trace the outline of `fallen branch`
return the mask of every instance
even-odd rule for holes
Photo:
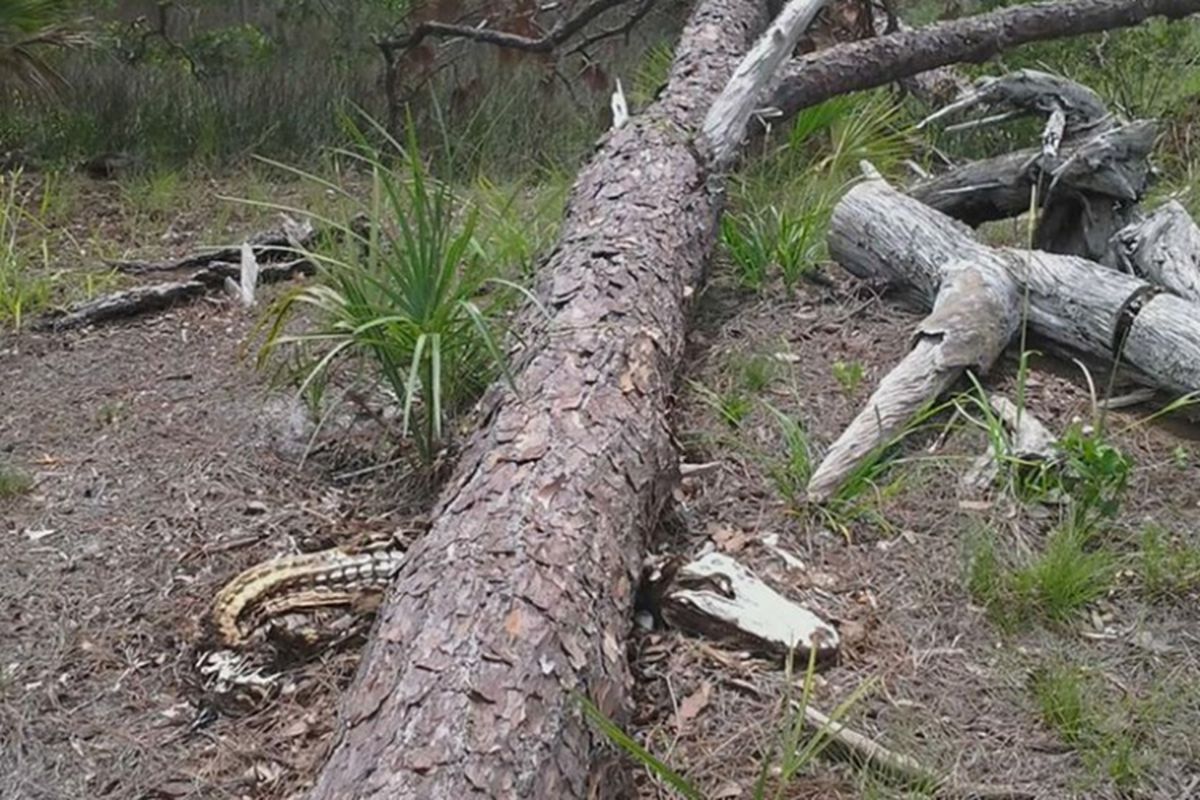
[[[810,502],[827,502],[870,457],[891,443],[918,413],[958,381],[968,367],[985,373],[1007,344],[1020,323],[1020,297],[1017,284],[1003,267],[992,261],[949,261],[940,267],[940,286],[930,315],[919,325],[915,347],[881,382],[864,407],[829,450],[809,481],[806,493]]]
[[[32,324],[33,329],[58,331],[81,327],[111,320],[164,309],[186,300],[205,294],[210,289],[207,284],[198,280],[188,280],[136,287],[130,290],[114,293],[75,305],[65,311],[51,312],[43,315]]]
[[[965,784],[948,777],[941,777],[910,756],[890,750],[869,737],[831,718],[810,705],[805,705],[802,710],[808,726],[842,747],[853,760],[861,762],[901,780],[907,784],[932,791],[932,796],[944,798],[951,797],[963,800],[1031,800],[1037,795],[1033,792],[1014,787],[982,784]]]
[[[780,65],[793,52],[800,37],[809,26],[816,15],[825,5],[828,0],[791,0],[771,24],[767,32],[741,62],[723,91],[710,107],[702,127],[703,134],[712,145],[712,161],[718,169],[730,163],[740,144],[759,94],[776,73]]]
[[[296,223],[286,219],[283,228],[264,231],[252,235],[244,242],[251,246],[255,257],[259,263],[295,259],[297,251],[312,246],[318,235],[310,223]],[[133,274],[143,274],[155,272],[170,272],[204,268],[215,263],[228,263],[239,262],[242,257],[242,243],[189,255],[176,259],[155,262],[132,260],[105,260],[106,264],[122,272]]]
[[[592,0],[572,15],[561,20],[542,37],[531,37],[483,27],[434,21],[422,21],[406,34],[390,37],[380,37],[375,40],[376,46],[386,53],[411,49],[422,43],[427,37],[459,38],[503,48],[542,53],[551,52],[581,31],[591,22],[609,10],[625,4],[630,0]],[[638,7],[634,16],[643,16],[650,9]],[[605,34],[616,35],[622,32],[624,28],[616,27]]]
[[[1063,139],[1071,139],[1085,133],[1093,134],[1113,127],[1116,123],[1102,99],[1091,89],[1070,79],[1036,70],[1022,69],[997,77],[985,77],[980,79],[957,99],[922,120],[917,127],[924,128],[934,121],[981,105],[990,108],[1002,107],[1021,114],[1036,114],[1049,118],[1059,111],[1063,116]]]
[[[1069,2],[1045,2],[1023,5],[829,48],[792,61],[773,93],[761,104],[776,109],[784,120],[801,110],[841,94],[886,85],[897,80],[946,65],[965,62],[980,63],[1021,44],[1138,25],[1148,19],[1160,16],[1172,20],[1200,12],[1200,0],[1073,0]]]
[[[932,306],[939,292],[944,263],[959,259],[977,266],[989,264],[1006,270],[1028,299],[1028,317],[1031,331],[1059,345],[1112,363],[1118,355],[1151,385],[1173,391],[1191,392],[1200,389],[1200,306],[1157,289],[1151,284],[1077,257],[1006,248],[990,248],[977,241],[968,228],[890,187],[884,180],[870,179],[851,189],[835,208],[829,233],[830,255],[858,277],[909,290],[926,307]]]
[[[233,281],[241,288],[243,267],[240,263],[214,262],[183,280],[140,286],[112,293],[73,305],[67,309],[48,312],[37,319],[32,326],[35,330],[62,331],[163,310],[213,291],[226,289],[228,281]],[[308,259],[297,259],[290,262],[266,264],[258,267],[256,284],[272,283],[290,279],[298,275],[312,275],[316,269]]]
[[[1147,187],[1149,168],[1148,157],[1154,145],[1155,125],[1148,121],[1139,121],[1086,138],[1066,143],[1056,155],[1047,155],[1040,147],[1025,149],[973,162],[912,186],[907,193],[934,209],[974,226],[989,221],[1014,217],[1029,210],[1033,186],[1039,187],[1038,205],[1053,204],[1057,199],[1080,193],[1120,202],[1133,203],[1140,200]],[[1065,239],[1059,219],[1052,225],[1043,219],[1037,235],[1038,246],[1044,249],[1056,239]],[[1107,250],[1109,238],[1117,231],[1092,227],[1098,248]],[[1094,215],[1101,215],[1104,200],[1099,200],[1091,210]]]

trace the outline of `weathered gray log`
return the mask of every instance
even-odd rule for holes
[[[75,304],[66,309],[48,312],[38,317],[31,327],[36,330],[62,331],[145,314],[166,309],[216,290],[225,288],[227,280],[240,281],[243,267],[235,263],[212,262],[184,280],[145,285],[115,292]],[[309,275],[315,271],[314,265],[306,259],[298,259],[291,262],[260,264],[257,275],[257,284],[264,284],[286,280],[299,275]]]
[[[1002,351],[1018,327],[1020,316],[1020,297],[1017,284],[1003,267],[992,261],[946,261],[939,268],[939,287],[931,314],[919,325],[913,350],[879,384],[865,406],[828,451],[808,482],[807,495],[810,502],[826,503],[871,456],[891,443],[918,412],[952,386],[969,367],[985,373]]]
[[[297,250],[312,245],[316,240],[317,234],[310,222],[299,223],[286,218],[280,228],[252,234],[245,243],[250,245],[259,263],[275,261],[295,260]],[[238,244],[204,251],[179,258],[161,261],[119,260],[105,260],[106,265],[125,273],[138,274],[202,269],[218,263],[240,262],[242,245]]]
[[[133,289],[106,295],[75,305],[64,311],[49,312],[40,316],[32,325],[33,330],[68,330],[111,320],[164,309],[206,293],[209,287],[203,282],[196,280],[185,280],[137,287]]]
[[[1149,155],[1155,139],[1155,125],[1149,121],[1139,121],[1065,144],[1057,155],[1048,156],[1039,148],[1031,148],[969,163],[947,173],[915,184],[908,193],[928,206],[975,226],[984,222],[1018,216],[1030,209],[1033,187],[1037,185],[1039,206],[1046,208],[1035,234],[1035,247],[1057,253],[1079,255],[1114,266],[1111,238],[1125,224],[1149,185]]]
[[[1004,108],[1022,113],[1050,117],[1057,111],[1062,111],[1064,118],[1063,138],[1068,140],[1084,134],[1095,134],[1116,126],[1117,122],[1112,116],[1103,100],[1090,88],[1069,79],[1036,70],[1021,69],[995,77],[990,76],[981,78],[957,99],[924,119],[917,127],[924,127],[934,121],[981,105],[991,109]]]
[[[664,570],[660,576],[665,585],[652,589],[658,597],[659,612],[669,625],[692,634],[714,639],[735,647],[783,658],[793,651],[796,664],[806,664],[814,648],[818,663],[836,659],[840,639],[832,626],[804,607],[778,593],[735,559],[717,552],[711,552],[691,562]]]
[[[777,109],[783,120],[801,110],[843,93],[886,85],[903,78],[953,63],[971,62],[980,63],[1020,44],[1137,25],[1157,15],[1174,20],[1200,12],[1200,0],[1071,0],[1067,2],[1032,3],[829,48],[794,60],[785,70],[784,76],[762,105]]]
[[[633,792],[611,761],[594,760],[604,742],[586,723],[572,695],[587,694],[605,715],[622,722],[630,679],[624,650],[646,531],[670,485],[664,479],[678,465],[667,422],[675,370],[682,359],[688,289],[699,282],[714,238],[721,194],[694,140],[704,115],[764,21],[761,6],[749,0],[702,0],[684,30],[667,88],[653,105],[607,136],[575,183],[557,246],[542,272],[538,294],[550,317],[531,327],[520,363],[511,365],[519,398],[498,385],[484,401],[482,425],[468,442],[436,506],[430,530],[413,545],[381,612],[341,715],[338,737],[313,792],[313,798],[419,798],[425,800],[476,798],[626,798]]]
[[[780,66],[793,52],[799,39],[828,0],[790,0],[772,22],[767,31],[741,61],[725,88],[712,104],[703,122],[702,131],[710,145],[712,162],[719,168],[726,166],[732,161],[744,136],[757,99],[770,80],[774,78]]]
[[[1200,306],[1162,292],[1146,282],[1077,257],[1008,248],[990,248],[978,242],[968,228],[874,178],[851,189],[835,207],[828,238],[831,256],[853,274],[868,280],[910,289],[919,301],[931,308],[939,290],[943,264],[956,260],[1002,267],[1022,286],[1022,295],[1028,298],[1028,319],[1032,332],[1068,348],[1111,362],[1123,343],[1122,361],[1134,368],[1140,380],[1167,390],[1189,392],[1200,389]]]
[[[1158,285],[1188,300],[1200,302],[1200,228],[1180,203],[1173,200],[1162,205],[1146,218],[1130,225],[1118,232],[1115,238],[1118,262],[1123,269]]]

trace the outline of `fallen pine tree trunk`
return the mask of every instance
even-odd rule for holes
[[[532,343],[513,367],[519,399],[495,388],[485,401],[481,428],[470,441],[437,506],[430,531],[413,546],[383,608],[342,713],[339,735],[313,792],[313,798],[626,798],[633,794],[615,760],[594,758],[600,750],[571,697],[587,694],[605,714],[620,721],[629,678],[624,649],[645,529],[667,493],[676,463],[666,420],[673,375],[682,353],[686,299],[701,278],[720,209],[721,182],[712,169],[713,153],[729,153],[728,141],[695,141],[696,130],[762,14],[751,0],[702,0],[685,30],[666,91],[650,109],[610,134],[576,182],[558,246],[547,263],[539,293],[550,317],[529,333]],[[883,83],[920,71],[904,60]],[[851,76],[861,66],[841,64]],[[724,135],[741,137],[736,125]]]
[[[414,545],[383,608],[342,712],[339,735],[312,795],[316,798],[623,798],[632,796],[625,768],[595,758],[600,746],[572,697],[586,694],[608,716],[621,720],[630,680],[625,650],[646,530],[669,489],[663,478],[678,468],[666,421],[673,379],[683,351],[688,288],[700,282],[719,214],[719,182],[710,181],[705,158],[691,141],[707,109],[725,85],[751,37],[764,23],[761,7],[750,0],[703,0],[682,34],[669,85],[655,106],[611,133],[575,184],[557,247],[544,268],[539,294],[550,318],[531,337],[535,344],[513,368],[519,399],[498,388],[485,400],[486,418],[466,449],[435,510],[430,531]]]

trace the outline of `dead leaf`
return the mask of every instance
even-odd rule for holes
[[[682,730],[684,723],[694,719],[706,708],[710,700],[712,687],[710,683],[706,681],[694,692],[681,701],[676,714],[674,722],[677,730]]]
[[[715,791],[711,796],[715,800],[729,800],[741,797],[743,793],[741,787],[736,783],[731,781],[724,784]]]
[[[859,621],[853,620],[847,620],[842,622],[838,627],[841,640],[844,645],[851,646],[857,645],[866,639],[867,633],[865,625]]]
[[[736,553],[742,551],[749,540],[749,536],[742,530],[726,525],[717,525],[710,527],[709,536],[720,551],[728,553]]]
[[[309,732],[310,728],[309,724],[304,718],[294,720],[281,731],[281,735],[286,738],[296,738],[304,736]]]

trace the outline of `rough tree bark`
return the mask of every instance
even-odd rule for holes
[[[701,0],[684,32],[667,89],[648,111],[609,135],[577,180],[557,248],[544,269],[539,293],[550,316],[529,333],[533,343],[514,366],[519,400],[497,389],[484,401],[485,416],[434,511],[431,530],[415,544],[384,606],[341,715],[340,730],[313,798],[624,798],[632,794],[610,761],[592,759],[599,745],[572,701],[573,692],[590,696],[605,713],[620,720],[629,676],[623,647],[645,530],[677,465],[666,420],[672,377],[681,356],[688,288],[699,282],[720,209],[721,181],[709,168],[711,151],[693,136],[763,15],[753,0]],[[937,64],[895,55],[895,36],[883,38],[881,67],[834,56],[834,73],[821,69],[809,76],[815,91],[789,95],[802,100],[882,83],[1018,41],[1006,35],[975,49],[959,47]],[[1104,25],[1131,24],[1154,13],[1176,16],[1200,9],[1200,0],[1079,0],[1066,6],[1068,24],[1098,30],[1096,20],[1072,9],[1105,9]],[[826,51],[873,52],[870,43]],[[1041,21],[1051,18],[1044,7],[1029,11]]]
[[[783,118],[836,95],[879,86],[948,64],[986,61],[1004,50],[1029,42],[1077,35],[1136,25],[1155,16],[1177,19],[1200,12],[1200,0],[1073,0],[1069,2],[1045,2],[1023,5],[834,47],[794,60],[764,105],[779,109]]]
[[[682,354],[687,288],[699,281],[714,234],[721,193],[692,137],[709,105],[728,79],[751,35],[766,21],[752,0],[706,0],[698,5],[682,36],[668,87],[656,105],[610,135],[576,182],[557,247],[545,268],[539,293],[550,316],[515,370],[520,399],[497,391],[485,401],[488,412],[441,497],[430,531],[413,547],[390,595],[343,709],[339,734],[312,796],[316,798],[568,798],[629,796],[616,771],[591,762],[598,743],[571,699],[574,692],[590,696],[605,713],[620,719],[629,676],[623,644],[629,625],[645,530],[665,489],[660,480],[677,464],[666,419],[673,374]]]

